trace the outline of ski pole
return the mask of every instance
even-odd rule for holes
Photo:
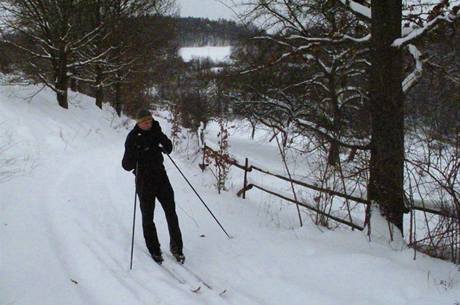
[[[186,181],[192,189],[203,204],[211,215],[218,224],[223,231],[227,236],[230,240],[231,239],[230,235],[229,235],[218,220],[209,208],[201,197],[189,181],[169,154],[166,154],[174,165],[178,170],[182,176]]]
[[[136,162],[135,182],[135,189],[134,208],[133,220],[132,235],[131,256],[130,265],[130,270],[132,270],[133,260],[134,241],[135,231],[136,210],[137,196],[137,180],[138,166],[138,162]]]

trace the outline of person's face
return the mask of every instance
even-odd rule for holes
[[[151,119],[145,119],[147,120],[143,120],[143,121],[138,123],[139,128],[143,130],[149,130],[151,129],[153,120]]]

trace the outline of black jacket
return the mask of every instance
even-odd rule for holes
[[[136,162],[138,162],[138,177],[157,177],[165,172],[163,164],[164,158],[163,160],[162,152],[169,154],[172,150],[172,143],[166,135],[162,131],[158,122],[154,120],[151,129],[146,131],[141,129],[136,125],[128,134],[125,144],[125,150],[122,162],[122,167],[128,171],[136,170]]]

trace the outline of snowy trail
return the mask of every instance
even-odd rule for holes
[[[136,235],[135,267],[133,271],[129,271],[129,258],[132,206],[115,198],[119,195],[122,199],[133,192],[132,181],[116,181],[123,177],[120,173],[120,155],[107,159],[107,154],[117,150],[110,147],[102,149],[63,155],[48,164],[42,164],[43,172],[38,169],[33,179],[33,187],[28,190],[41,196],[35,196],[28,203],[27,214],[34,220],[25,220],[24,224],[28,225],[35,222],[36,228],[23,229],[38,234],[32,238],[37,244],[29,251],[22,244],[25,253],[24,262],[29,260],[28,256],[35,255],[37,250],[47,249],[52,253],[42,253],[46,259],[55,257],[51,267],[49,260],[41,265],[60,271],[61,277],[40,281],[47,278],[46,273],[56,274],[51,270],[40,270],[44,276],[32,280],[30,287],[35,293],[30,294],[36,304],[57,304],[64,299],[61,292],[70,303],[83,304],[149,304],[177,304],[177,298],[187,300],[182,304],[207,304],[205,295],[196,296],[188,290],[188,286],[181,286],[158,268],[145,253],[142,234]],[[61,290],[48,294],[48,298],[37,300],[35,294],[44,291],[52,291],[56,281],[60,282]],[[94,158],[101,161],[97,163],[87,162]],[[164,295],[174,296],[170,302]],[[66,289],[62,290],[62,283],[67,283]],[[137,226],[137,233],[141,232],[141,227]],[[49,240],[43,240],[45,235]],[[29,294],[23,290],[24,295]],[[129,196],[132,202],[133,196]],[[28,303],[24,298],[24,304]]]
[[[180,283],[152,261],[146,252],[138,208],[137,213],[133,271],[129,270],[134,191],[134,176],[122,170],[120,165],[125,137],[128,131],[110,109],[100,110],[94,106],[92,100],[84,97],[73,100],[72,109],[64,111],[54,105],[54,94],[41,91],[34,103],[26,103],[0,88],[0,122],[17,142],[12,151],[17,156],[32,156],[17,160],[28,170],[0,185],[0,304],[31,305],[115,305],[204,305],[370,305],[435,305],[442,304],[451,305],[460,300],[460,277],[456,266],[420,255],[416,261],[412,260],[413,252],[407,249],[395,251],[385,244],[375,241],[370,244],[361,232],[321,230],[307,221],[303,228],[298,228],[296,210],[292,205],[279,204],[250,192],[246,200],[239,199],[231,192],[216,193],[212,175],[208,172],[203,173],[181,153],[172,153],[173,158],[233,238],[229,241],[169,160],[165,159],[165,166],[174,189],[178,214],[183,235],[186,260],[185,269],[178,265],[166,254],[165,266],[185,280],[185,284]],[[159,237],[165,253],[168,249],[169,239],[163,211],[158,204],[155,215]],[[234,152],[242,156],[251,153],[262,155],[269,161],[269,154],[263,154],[265,146],[260,142]],[[239,136],[233,148],[244,147],[245,136]],[[205,280],[213,289],[206,288],[187,268]],[[229,179],[233,189],[237,189],[240,181]],[[168,123],[162,119],[161,123],[168,134]],[[191,292],[200,285],[199,293]],[[267,150],[273,152],[273,142]]]
[[[229,242],[204,209],[195,199],[189,188],[171,163],[165,162],[172,183],[175,187],[179,215],[186,245],[187,265],[212,285],[213,291],[202,287],[199,295],[192,293],[189,285],[180,285],[157,267],[145,252],[139,210],[137,216],[134,263],[134,271],[128,271],[134,186],[132,174],[121,171],[120,162],[124,138],[120,138],[116,143],[100,148],[82,151],[71,150],[42,161],[32,177],[24,177],[24,185],[15,184],[18,189],[28,190],[32,195],[25,204],[29,207],[18,210],[27,210],[26,215],[34,220],[24,222],[26,226],[35,222],[34,228],[28,228],[38,236],[27,236],[25,240],[37,240],[35,247],[37,251],[48,250],[42,254],[44,260],[38,265],[45,267],[38,272],[40,279],[34,279],[21,294],[30,295],[30,299],[24,299],[23,305],[33,300],[38,304],[55,304],[64,298],[75,304],[148,304],[152,302],[158,304],[265,304],[262,298],[251,292],[254,283],[245,279],[245,273],[232,275],[232,280],[240,283],[236,290],[221,276],[238,266],[264,276],[252,267],[253,263],[239,262],[246,253],[236,246],[239,237],[247,236],[249,249],[253,249],[256,238],[245,232],[243,227],[240,231],[232,230],[238,238]],[[155,215],[162,245],[168,245],[168,236],[162,210],[159,206]],[[200,174],[190,170],[186,165],[179,164],[194,182]],[[52,286],[60,289],[37,301],[36,297],[43,291],[52,291]],[[198,281],[184,271],[178,271],[190,281],[190,285],[197,285]],[[224,289],[229,289],[223,297],[217,295]],[[46,281],[39,280],[47,277],[47,273],[54,275]],[[217,273],[221,279],[213,278],[213,272]],[[27,251],[22,260],[28,261]],[[213,206],[218,212],[221,207]],[[31,270],[24,270],[27,275]],[[17,300],[15,295],[11,300]],[[205,190],[198,188],[201,193]]]
[[[121,181],[120,156],[106,157],[123,146],[121,142],[112,147],[84,152],[70,159],[54,178],[53,185],[49,187],[48,202],[53,202],[54,206],[49,206],[48,215],[53,215],[53,231],[59,240],[67,240],[63,247],[56,249],[56,252],[63,254],[64,260],[63,265],[68,268],[67,272],[84,287],[81,291],[84,300],[90,300],[90,304],[113,304],[117,302],[128,304],[136,301],[142,304],[171,304],[164,296],[173,295],[173,302],[177,303],[176,298],[187,300],[186,304],[206,304],[201,296],[194,296],[187,285],[182,286],[159,269],[145,253],[139,214],[137,219],[135,253],[135,267],[133,271],[128,271],[132,212],[133,190],[133,180]],[[91,159],[101,160],[96,165],[87,161]],[[71,187],[81,178],[78,189]],[[84,245],[85,247],[67,248],[74,245]],[[109,295],[100,294],[101,291],[110,291]],[[119,200],[126,197],[131,200],[123,202]]]
[[[33,179],[34,186],[31,192],[41,196],[34,197],[31,205],[38,207],[35,219],[39,219],[46,232],[39,235],[48,237],[49,248],[56,256],[55,269],[60,269],[62,274],[60,281],[67,282],[66,288],[74,292],[74,301],[88,304],[112,304],[120,302],[122,304],[181,304],[178,299],[183,300],[183,304],[242,304],[258,304],[243,296],[236,297],[235,302],[228,302],[229,297],[218,297],[220,287],[216,286],[212,291],[202,286],[198,295],[191,292],[190,288],[197,286],[199,282],[186,272],[181,275],[189,279],[187,285],[181,285],[156,266],[149,257],[145,250],[140,223],[140,213],[137,209],[137,217],[134,264],[134,270],[128,271],[132,223],[132,211],[134,188],[132,174],[123,172],[120,166],[121,155],[113,155],[114,150],[122,152],[123,142],[119,141],[111,146],[90,150],[63,154],[38,168]],[[162,211],[160,206],[156,213],[158,229],[163,245],[168,245],[168,236]],[[41,291],[49,289],[49,284],[34,283],[34,290]],[[178,186],[181,178],[169,168],[171,180]],[[45,299],[43,304],[54,304],[62,297],[58,294],[50,294],[56,296],[54,300]],[[181,208],[190,216],[197,218],[192,214],[195,207]],[[190,192],[178,193],[178,199],[191,196]],[[187,230],[188,225],[186,220],[182,230]],[[191,247],[186,245],[186,250],[194,251]],[[188,260],[192,260],[194,255],[190,254]],[[69,290],[62,293],[68,297]],[[170,269],[175,267],[166,262]],[[88,160],[99,160],[94,163]],[[206,277],[206,281],[214,282]],[[174,296],[168,300],[168,295]],[[227,242],[220,236],[221,241]],[[213,225],[211,221],[207,224]]]

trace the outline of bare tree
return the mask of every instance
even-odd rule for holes
[[[450,8],[449,1],[442,0],[430,10],[425,19],[422,14],[418,14],[417,22],[412,22],[413,16],[403,16],[402,0],[392,0],[390,1],[372,1],[371,8],[372,44],[371,61],[372,65],[370,89],[370,107],[372,122],[372,137],[370,167],[370,179],[368,189],[368,200],[378,203],[382,214],[402,232],[403,226],[403,214],[406,209],[404,202],[404,120],[405,116],[404,107],[405,95],[418,79],[422,71],[421,53],[413,43],[442,22],[451,22],[460,17],[458,13],[458,7]],[[403,67],[402,50],[407,49],[415,61],[414,70],[405,77]],[[401,31],[403,19],[405,23],[405,32]]]
[[[104,51],[90,58],[86,58],[82,61],[74,55],[94,41],[99,34],[102,26],[100,25],[90,29],[82,35],[78,27],[79,12],[83,11],[89,1],[65,0],[60,1],[40,0],[4,0],[0,2],[0,7],[6,14],[5,23],[8,28],[25,36],[28,43],[12,43],[29,56],[28,63],[38,78],[49,87],[56,92],[59,105],[64,108],[68,108],[67,93],[69,75],[72,70],[94,61],[100,60],[109,50]]]
[[[85,18],[88,29],[104,24],[101,33],[91,46],[78,55],[83,59],[94,57],[108,49],[113,49],[104,57],[104,61],[94,61],[76,73],[73,78],[79,81],[89,84],[95,90],[96,105],[101,108],[105,89],[127,81],[129,75],[136,72],[145,60],[141,59],[147,55],[142,49],[152,49],[152,44],[158,40],[154,36],[161,36],[160,32],[168,32],[163,28],[157,28],[153,31],[158,34],[150,37],[151,44],[140,36],[146,34],[144,29],[140,28],[138,20],[150,16],[161,16],[175,13],[175,0],[128,1],[124,0],[114,0],[106,1],[96,0],[86,7],[87,11]],[[155,61],[155,51],[151,50],[151,59]],[[167,47],[155,45],[156,49],[163,49]],[[133,53],[134,45],[139,47]],[[142,42],[142,44],[132,41],[134,40]],[[153,34],[149,30],[147,34]]]
[[[68,108],[67,93],[70,78],[85,80],[100,89],[108,84],[108,79],[118,75],[118,71],[128,66],[132,59],[121,59],[127,46],[109,39],[111,34],[116,32],[120,20],[125,20],[129,17],[135,17],[167,11],[174,8],[174,0],[141,0],[137,1],[123,0],[63,0],[59,1],[47,0],[1,0],[0,7],[5,14],[4,23],[8,31],[15,31],[25,37],[22,41],[10,42],[28,55],[28,62],[34,75],[49,87],[56,92],[59,105],[64,108]],[[85,76],[77,73],[90,66]]]
[[[399,230],[403,230],[403,214],[406,210],[404,200],[404,96],[419,78],[423,69],[421,55],[415,43],[427,33],[445,23],[450,23],[459,18],[459,6],[452,5],[446,0],[438,1],[437,5],[403,7],[402,0],[374,1],[366,0],[362,1],[340,0],[325,1],[275,0],[252,0],[244,2],[248,8],[244,17],[265,27],[269,33],[256,37],[274,45],[283,51],[274,57],[266,56],[264,62],[246,69],[246,72],[261,71],[281,62],[288,67],[299,63],[299,55],[305,62],[305,79],[289,87],[300,84],[306,87],[296,96],[309,103],[293,103],[293,95],[285,94],[289,91],[276,89],[276,95],[268,96],[266,89],[250,100],[266,109],[264,113],[275,114],[264,120],[270,125],[285,127],[293,123],[301,130],[309,129],[329,141],[331,146],[348,147],[354,149],[370,150],[370,159],[368,191],[368,199],[378,204],[382,215]],[[363,134],[349,131],[347,124],[342,124],[348,102],[352,113],[358,114],[362,111],[367,114],[370,124]],[[403,54],[409,54],[413,59],[412,71],[405,73]],[[352,81],[354,76],[363,78],[361,82]],[[360,65],[370,66],[367,74]],[[313,62],[318,66],[312,70],[320,73],[311,73]],[[323,88],[325,93],[319,94],[317,87]],[[308,115],[301,116],[307,109]],[[347,60],[339,60],[347,55]]]

